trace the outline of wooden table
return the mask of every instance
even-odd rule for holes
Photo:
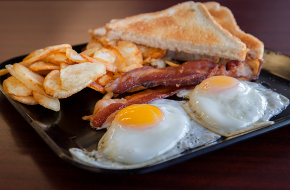
[[[26,121],[19,114],[4,96],[0,93],[0,190],[23,189],[125,189],[219,189],[290,189],[290,125],[266,134],[256,137],[162,170],[146,174],[130,176],[122,176],[98,174],[82,170],[74,167],[59,158],[44,142]],[[103,25],[112,19],[119,18],[145,12],[150,12],[164,9],[175,4],[180,1],[153,1],[82,1],[41,2],[33,1],[0,1],[0,62],[51,45],[66,43],[74,45],[88,42],[90,37],[87,31]],[[234,14],[241,29],[257,37],[264,42],[266,47],[290,55],[290,1],[276,0],[235,1],[223,0],[221,4],[230,8]]]

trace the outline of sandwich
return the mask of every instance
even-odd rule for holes
[[[245,76],[240,78],[247,80],[257,79],[261,66],[264,46],[262,42],[253,36],[240,30],[230,10],[214,2],[202,3],[197,3],[189,1],[174,6],[162,11],[142,14],[121,19],[114,20],[106,25],[106,38],[109,40],[127,40],[139,45],[154,48],[159,48],[167,51],[165,56],[170,56],[172,59],[184,61],[191,61],[203,58],[208,58],[213,60],[217,63],[226,63],[233,60],[245,62],[243,70],[239,71]]]

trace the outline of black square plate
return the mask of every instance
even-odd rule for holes
[[[97,131],[91,128],[88,121],[82,121],[82,116],[91,114],[95,104],[98,100],[102,98],[102,94],[91,89],[86,88],[80,92],[75,94],[68,98],[60,100],[61,108],[60,112],[55,112],[38,105],[34,106],[25,105],[17,102],[7,97],[3,91],[2,82],[7,77],[3,76],[0,79],[0,90],[43,139],[54,151],[59,157],[72,164],[83,169],[95,172],[102,173],[132,174],[136,174],[154,171],[191,159],[195,157],[218,149],[249,138],[259,135],[286,125],[290,124],[290,106],[280,114],[273,118],[275,124],[232,138],[220,138],[216,143],[188,150],[166,161],[135,169],[105,169],[94,166],[86,165],[74,159],[68,149],[75,147],[90,151],[96,148],[98,142],[104,133],[104,130]],[[285,96],[290,100],[290,57],[265,48],[263,67],[258,82],[271,89]],[[20,56],[6,61],[0,64],[0,69],[4,68],[6,64],[13,64],[21,61],[26,56]],[[79,53],[86,44],[72,46]]]

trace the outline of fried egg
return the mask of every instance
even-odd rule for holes
[[[103,155],[112,160],[123,163],[130,164],[142,163],[143,162],[149,160],[166,152],[171,149],[185,136],[189,129],[190,123],[189,117],[174,106],[163,104],[165,105],[152,104],[154,105],[142,104],[137,104],[126,107],[119,111],[108,130],[99,142],[98,149]]]
[[[165,160],[169,158],[180,156],[181,152],[187,149],[194,148],[205,144],[214,142],[220,136],[202,127],[191,119],[181,106],[186,102],[184,101],[177,101],[165,99],[157,100],[149,104],[139,104],[126,107],[119,111],[98,144],[97,150],[89,152],[79,149],[70,149],[70,151],[74,157],[83,162],[100,167],[107,168],[135,168]]]
[[[221,135],[226,137],[239,134],[251,130],[267,125],[274,123],[268,120],[273,116],[278,114],[289,104],[289,100],[285,97],[264,87],[261,85],[253,82],[241,81],[231,77],[223,76],[214,76],[203,81],[198,85],[188,94],[189,102],[183,106],[185,109],[194,120],[201,125],[206,128]]]

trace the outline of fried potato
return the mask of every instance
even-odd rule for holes
[[[259,75],[260,67],[260,63],[259,59],[246,59],[246,63],[250,66],[253,72],[254,77],[255,76],[258,76]]]
[[[74,62],[80,63],[85,62],[87,62],[87,60],[80,56],[75,50],[71,49],[67,49],[66,51],[66,55],[68,58],[70,60]]]
[[[32,52],[28,55],[21,61],[23,61],[27,60],[39,54],[44,51],[43,49],[40,49],[36,50]]]
[[[105,87],[103,87],[99,84],[95,83],[97,82],[92,82],[88,87],[102,93],[102,94],[106,93],[106,90],[103,88]]]
[[[68,90],[64,90],[61,88],[60,71],[58,70],[53,70],[55,71],[51,71],[45,78],[43,85],[45,92],[52,97],[61,99],[62,98],[66,98],[82,90],[84,88],[76,88]]]
[[[117,72],[117,67],[115,65],[107,63],[107,62],[101,59],[99,59],[97,60],[91,57],[85,55],[81,53],[80,55],[85,59],[92,63],[103,64],[105,67],[107,71],[116,72]]]
[[[44,59],[42,60],[45,62],[47,62],[59,65],[62,63],[65,63],[72,64],[73,62],[69,60],[68,59],[65,53],[57,52],[52,54],[51,54]]]
[[[98,38],[98,42],[100,42],[102,46],[106,46],[108,43],[108,41],[105,35],[101,36]]]
[[[96,51],[102,48],[103,47],[95,47],[95,48],[84,50],[86,51],[81,52],[81,54],[83,54],[87,56],[92,57]]]
[[[98,48],[102,48],[103,46],[98,40],[94,39],[93,39],[87,44],[86,49],[88,50],[89,49]]]
[[[102,64],[87,62],[86,62],[78,64],[72,65],[60,70],[61,88],[65,90],[68,90],[76,88],[84,88],[101,76],[106,73],[106,69],[104,65]]]
[[[29,55],[26,57],[29,57],[25,59],[21,62],[19,63],[21,64],[25,66],[26,66],[32,63],[43,59],[49,55],[50,53],[55,52],[62,49],[68,49],[66,48],[72,49],[71,45],[67,44],[61,44],[63,45],[58,45],[46,47],[45,49],[41,50],[37,50],[33,52]]]
[[[117,48],[122,55],[127,65],[127,66],[134,65],[141,65],[141,67],[143,63],[143,59],[142,54],[139,48],[133,43],[129,41],[119,41],[117,44]]]
[[[41,105],[46,108],[50,109],[54,111],[59,111],[60,109],[60,103],[58,99],[56,98],[52,98],[38,93],[34,91],[33,92],[33,98]]]
[[[4,80],[3,85],[3,86],[5,85],[7,93],[10,94],[18,96],[27,96],[32,95],[32,90],[30,90],[27,86],[22,83],[17,79],[14,77],[12,76]]]
[[[48,63],[41,61],[37,61],[39,62],[36,62],[30,65],[29,68],[32,71],[36,71],[51,70],[58,70],[61,68],[59,67],[61,66],[50,63]]]
[[[36,82],[34,82],[38,80],[35,79],[31,80],[30,78],[25,75],[19,75],[14,69],[13,65],[7,65],[5,66],[6,68],[12,76],[13,76],[24,84],[30,89],[42,94],[46,94],[45,93],[42,87],[38,84],[39,82],[40,81]],[[20,65],[23,67],[25,66]],[[25,68],[27,69],[26,66]]]
[[[168,61],[165,61],[165,64],[166,62],[169,66],[173,67],[177,67],[181,65],[179,64]]]
[[[21,76],[26,78],[26,79],[31,81],[31,82],[40,86],[42,86],[43,80],[44,82],[44,77],[35,73],[26,67],[20,64],[16,63],[13,66],[14,69],[17,74]]]
[[[101,62],[110,63],[108,64],[113,64],[115,62],[116,58],[115,54],[110,50],[105,48],[102,48],[98,50],[94,53],[93,58],[97,60],[100,60]]]
[[[88,31],[92,37],[94,39],[98,39],[100,37],[105,35],[106,33],[106,28],[104,27],[99,27],[99,28],[92,30],[91,29]]]
[[[105,94],[102,98],[103,99],[110,99],[114,96],[113,92],[109,92]]]
[[[115,62],[113,63],[117,68],[118,71],[121,71],[125,66],[126,68],[126,63],[122,55],[119,51],[118,49],[111,45],[109,45],[105,46],[106,49],[111,50],[114,54],[116,58]]]
[[[143,59],[152,58],[156,59],[161,58],[166,54],[166,50],[164,50],[157,48],[149,47],[142,45],[137,45],[137,47],[141,50],[143,58]]]
[[[69,64],[63,63],[60,64],[60,69],[63,69],[69,66]]]
[[[1,69],[0,72],[0,76],[1,76],[5,75],[9,73],[7,70],[8,69]]]
[[[34,96],[17,96],[9,93],[9,91],[6,85],[7,84],[3,82],[3,89],[6,95],[7,95],[12,99],[21,103],[23,103],[29,105],[35,105],[39,103],[32,97]]]
[[[106,85],[114,79],[112,72],[107,72],[107,73],[100,77],[96,80],[96,83],[102,85],[100,86],[104,86]]]
[[[152,66],[156,66],[158,68],[162,68],[166,67],[166,64],[164,60],[160,59],[157,59],[151,63]]]
[[[40,75],[45,77],[45,76],[51,72],[51,70],[42,70],[38,71],[33,71],[36,73]]]

